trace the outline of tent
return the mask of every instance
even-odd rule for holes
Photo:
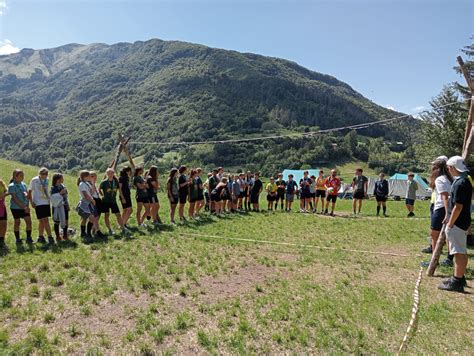
[[[303,178],[305,170],[309,172],[309,176],[313,175],[317,177],[319,173],[319,169],[296,170],[292,170],[286,169],[282,172],[283,176],[283,178],[286,182],[288,180],[288,176],[289,174],[293,174],[293,180],[297,182],[298,183]]]
[[[388,179],[389,187],[389,196],[395,197],[405,197],[407,189],[407,175],[405,174],[396,173]],[[416,173],[414,179],[418,184],[418,189],[416,194],[419,199],[425,199],[431,197],[431,190],[426,182]],[[378,177],[369,177],[368,194],[373,195],[375,183],[378,179]]]

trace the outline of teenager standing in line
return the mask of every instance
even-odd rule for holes
[[[4,249],[6,247],[5,240],[7,228],[7,211],[5,202],[5,198],[9,195],[7,186],[6,186],[5,182],[1,179],[0,180],[0,249]]]
[[[277,187],[277,192],[275,204],[275,210],[277,210],[278,204],[279,200],[280,202],[282,212],[284,208],[285,196],[286,187],[286,183],[283,179],[283,177],[282,173],[278,173],[278,178],[275,183],[276,183]]]
[[[316,179],[316,189],[315,200],[315,204],[314,208],[317,214],[319,200],[321,200],[321,214],[323,214],[325,209],[326,188],[325,184],[324,171],[320,170],[317,178]]]
[[[64,176],[60,173],[55,173],[52,178],[51,196],[53,219],[54,225],[54,229],[57,241],[61,241],[60,230],[60,226],[63,233],[62,240],[68,240],[68,234],[69,212],[70,210],[68,196],[68,192],[64,184]]]
[[[289,174],[287,183],[286,184],[286,198],[285,211],[291,212],[292,210],[292,206],[296,192],[298,191],[298,186],[296,182],[293,180],[294,176],[291,174]]]
[[[385,178],[385,175],[382,171],[379,175],[379,180],[375,182],[374,188],[374,192],[373,192],[376,199],[377,205],[376,212],[376,216],[379,216],[381,208],[383,209],[383,216],[387,218],[386,211],[386,202],[388,197],[389,191],[389,187],[388,182]]]
[[[146,224],[144,222],[145,218],[150,215],[150,207],[148,193],[147,189],[148,187],[145,180],[143,176],[144,171],[143,167],[136,167],[135,172],[133,179],[133,184],[136,190],[136,196],[137,208],[136,217],[138,226],[142,227],[146,227]],[[142,213],[143,208],[144,210],[143,216]]]
[[[10,204],[10,208],[14,221],[14,233],[17,245],[22,245],[22,240],[20,237],[20,219],[24,219],[26,226],[26,244],[33,244],[32,235],[32,224],[30,214],[28,195],[27,187],[24,182],[24,172],[19,169],[15,169],[13,172],[12,178],[8,187],[8,192],[11,197]]]
[[[39,170],[38,175],[32,179],[29,186],[28,197],[31,203],[31,205],[34,209],[39,223],[38,230],[39,233],[38,242],[42,243],[46,243],[44,232],[46,232],[48,237],[48,243],[54,245],[55,241],[52,236],[51,228],[49,219],[51,216],[51,212],[49,191],[48,184],[48,169],[43,167]]]
[[[414,207],[416,199],[416,192],[418,189],[418,185],[416,181],[414,179],[414,173],[410,172],[408,174],[406,198],[405,201],[408,212],[407,218],[408,217],[413,217],[415,216],[414,211]]]
[[[102,213],[104,213],[104,219],[106,226],[108,229],[109,235],[113,235],[116,233],[111,229],[110,218],[110,213],[114,214],[119,225],[121,230],[122,235],[127,233],[126,227],[124,227],[122,219],[119,208],[117,204],[117,192],[121,195],[121,191],[119,188],[119,181],[115,176],[115,172],[111,167],[106,170],[106,178],[101,182],[99,187],[99,191],[102,197]]]
[[[133,211],[132,208],[132,204],[130,186],[130,178],[132,174],[132,169],[128,166],[123,168],[120,172],[119,181],[119,187],[121,194],[120,193],[122,208],[122,221],[126,229],[130,217]]]
[[[361,212],[363,199],[367,198],[368,188],[368,179],[363,174],[363,168],[358,168],[355,173],[355,177],[354,177],[352,182],[353,196],[353,202],[352,206],[354,215],[362,213]]]
[[[325,185],[327,189],[327,202],[325,212],[326,215],[328,213],[329,205],[330,202],[331,204],[331,211],[330,216],[334,216],[334,212],[338,195],[339,190],[341,186],[341,182],[339,177],[337,177],[337,172],[335,169],[331,170],[331,174],[326,180]]]
[[[175,223],[175,216],[176,208],[179,202],[179,196],[178,177],[177,179],[178,171],[177,167],[170,170],[169,176],[167,182],[167,194],[170,204],[170,221],[173,226]]]

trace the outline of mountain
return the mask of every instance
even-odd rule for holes
[[[76,169],[84,167],[102,168],[112,159],[117,133],[122,132],[132,136],[134,141],[165,142],[211,140],[308,131],[368,122],[396,116],[400,114],[377,105],[334,77],[308,70],[291,61],[247,53],[217,49],[190,43],[154,39],[144,42],[88,45],[70,44],[56,48],[41,50],[24,49],[18,53],[0,57],[0,155],[27,163],[63,169]],[[342,140],[339,134],[308,139],[287,139],[246,144],[210,145],[195,147],[164,147],[133,145],[133,154],[144,156],[146,163],[166,160],[206,164],[261,165],[273,155],[284,155],[281,165],[294,166],[321,160],[329,161],[354,153],[337,148],[333,143]],[[364,130],[364,136],[382,136],[389,140],[399,140],[403,133],[399,128],[378,125]]]

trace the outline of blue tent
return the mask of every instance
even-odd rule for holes
[[[286,169],[282,172],[283,176],[283,178],[286,182],[288,180],[288,176],[289,174],[293,174],[293,180],[299,183],[300,179],[302,179],[306,170],[292,170]],[[313,175],[317,177],[319,173],[319,169],[308,169],[307,171],[309,172],[309,176],[311,176]]]
[[[415,174],[414,179],[418,184],[421,187],[426,190],[430,189],[429,188],[428,184],[422,179],[422,177],[417,174]],[[390,177],[390,180],[399,180],[406,181],[408,178],[407,174],[406,174],[397,173]]]

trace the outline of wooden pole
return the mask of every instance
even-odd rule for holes
[[[119,139],[119,143],[117,147],[115,156],[110,166],[109,167],[113,169],[115,171],[121,154],[124,148],[124,138],[122,134],[120,134],[118,135]]]
[[[457,60],[464,76],[468,86],[471,92],[470,107],[468,117],[466,124],[463,147],[462,157],[466,160],[469,158],[474,140],[474,130],[473,126],[474,110],[474,102],[471,97],[474,97],[474,84],[470,77],[469,73],[461,57],[458,55]],[[433,276],[438,264],[439,258],[441,254],[443,248],[446,241],[446,237],[445,230],[446,226],[444,223],[438,240],[434,250],[432,256],[427,272],[428,276]]]

